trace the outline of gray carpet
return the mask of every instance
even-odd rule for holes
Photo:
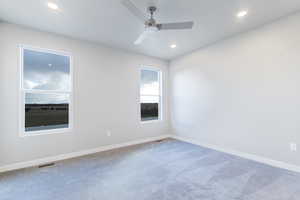
[[[60,162],[52,167],[38,169],[33,168],[0,174],[0,200],[136,200],[243,200],[300,200],[300,174],[275,168],[237,157],[190,144],[173,140],[167,140],[160,143],[151,143],[124,148]]]

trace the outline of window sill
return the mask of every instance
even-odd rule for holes
[[[159,123],[163,122],[163,120],[159,119],[155,120],[151,120],[145,121],[140,121],[141,124],[146,124]]]
[[[29,132],[22,131],[20,135],[22,137],[28,137],[39,136],[48,135],[57,134],[68,133],[72,132],[72,128],[64,128],[62,129],[47,130],[37,131],[27,131]]]

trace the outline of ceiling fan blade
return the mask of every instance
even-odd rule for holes
[[[147,16],[141,11],[129,0],[122,0],[122,4],[135,16],[143,22],[143,23],[148,20]]]
[[[149,32],[145,30],[138,38],[134,43],[135,45],[139,45],[140,44],[148,37],[149,33]]]
[[[172,23],[158,24],[157,27],[161,30],[171,30],[186,29],[192,29],[194,24],[194,22],[190,21],[188,22]]]

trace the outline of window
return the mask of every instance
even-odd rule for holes
[[[160,70],[151,69],[144,68],[141,70],[141,74],[140,95],[140,107],[141,121],[145,122],[146,121],[160,120],[161,118],[161,74]]]
[[[72,115],[71,111],[72,105],[72,87],[71,56],[64,53],[25,47],[21,47],[21,128],[21,132],[25,135],[30,135],[48,133],[54,133],[70,129],[72,124]]]

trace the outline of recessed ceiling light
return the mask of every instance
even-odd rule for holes
[[[48,4],[47,4],[49,8],[54,10],[58,10],[58,5],[52,2],[48,2]]]
[[[174,49],[175,48],[178,46],[176,44],[173,44],[169,46]]]
[[[248,11],[244,10],[242,11],[241,11],[237,13],[237,17],[240,18],[245,17],[248,13]]]

